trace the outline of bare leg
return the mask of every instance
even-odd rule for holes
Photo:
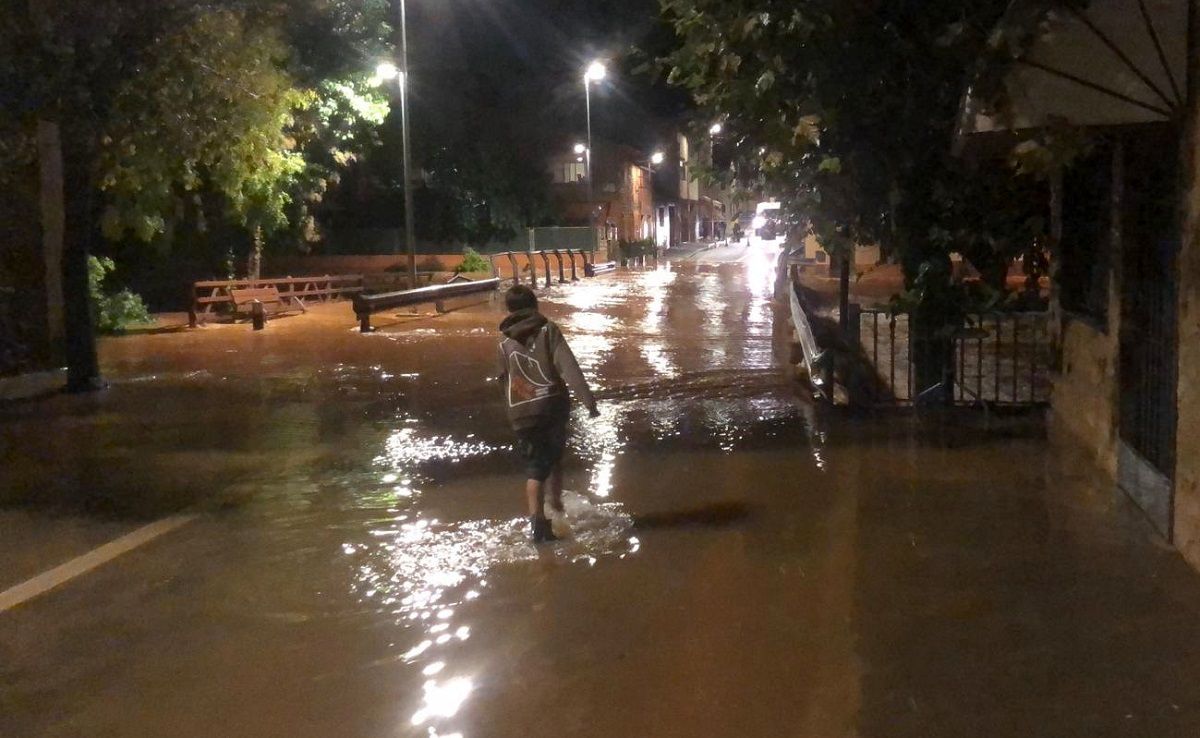
[[[547,490],[550,500],[550,504],[552,509],[561,514],[564,510],[564,506],[562,501],[563,485],[563,473],[561,461],[554,466],[546,483]]]
[[[544,508],[545,492],[546,484],[533,479],[526,480],[525,488],[527,501],[528,513],[531,517],[540,519],[545,517]]]

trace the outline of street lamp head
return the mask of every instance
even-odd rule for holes
[[[577,154],[584,154],[587,149],[586,145],[582,143],[577,143],[574,147],[574,152]]]
[[[589,83],[602,81],[607,75],[607,68],[601,61],[593,61],[588,67],[585,73],[585,82]]]
[[[375,73],[375,77],[381,81],[397,79],[400,75],[400,71],[396,65],[390,62],[383,62],[376,67]]]
[[[722,124],[718,122],[713,124],[710,128],[709,131],[711,135],[718,135],[722,132],[723,128]]]
[[[654,165],[658,165],[662,163],[665,159],[665,155],[661,152],[655,152],[651,157],[650,161]]]

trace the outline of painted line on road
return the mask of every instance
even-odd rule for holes
[[[188,514],[169,517],[144,526],[0,593],[0,614],[54,589],[70,581],[112,561],[120,556],[194,521],[198,516],[194,514]]]

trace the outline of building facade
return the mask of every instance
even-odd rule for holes
[[[651,183],[650,156],[633,147],[602,141],[593,141],[593,159],[594,181],[588,186],[586,152],[581,150],[582,146],[563,141],[558,145],[559,153],[551,157],[549,166],[554,198],[562,225],[585,226],[594,223],[602,229],[605,240],[612,242],[635,241],[654,238],[654,192]]]
[[[720,188],[703,184],[696,173],[698,167],[712,165],[712,139],[700,146],[696,145],[680,132],[672,131],[668,138],[673,142],[664,152],[664,161],[655,171],[654,181],[656,208],[655,212],[656,244],[663,249],[675,247],[683,243],[723,239],[727,236],[731,214],[729,210],[729,194]]]
[[[1036,141],[1040,130],[1065,122],[1087,132],[1094,146],[1051,176],[1049,208],[1055,277],[1050,321],[1060,365],[1052,400],[1053,429],[1061,439],[1085,449],[1193,566],[1200,567],[1200,437],[1191,431],[1200,421],[1200,271],[1200,156],[1195,133],[1200,126],[1200,51],[1187,37],[1187,3],[1158,3],[1146,8],[1136,0],[1096,0],[1078,13],[1029,15],[1046,33],[1036,36],[1002,80],[1010,99],[1016,102],[1004,117],[990,117],[968,94],[959,141]]]

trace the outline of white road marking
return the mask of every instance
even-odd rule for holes
[[[191,514],[165,518],[140,528],[0,593],[0,614],[54,589],[71,580],[89,572],[153,540],[177,529],[195,520],[199,516]]]

